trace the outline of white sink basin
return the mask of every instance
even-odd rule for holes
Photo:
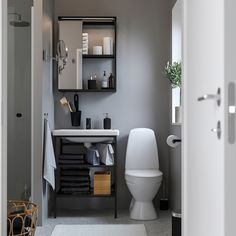
[[[106,142],[112,141],[113,137],[119,135],[119,130],[114,130],[96,129],[57,129],[59,130],[54,130],[52,131],[52,135],[58,137],[65,137],[66,139],[67,140],[71,142],[85,143],[89,143]]]
[[[74,137],[83,136],[118,136],[119,134],[119,130],[107,129],[108,130],[104,129],[59,129],[57,130],[53,130],[52,132],[53,136],[76,136]]]

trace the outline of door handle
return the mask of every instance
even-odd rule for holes
[[[216,101],[218,106],[220,106],[221,100],[221,92],[219,87],[216,94],[206,94],[198,98],[198,101],[213,100],[215,100]]]
[[[212,128],[211,131],[217,134],[217,138],[220,139],[221,137],[222,130],[221,129],[221,124],[219,120],[217,123],[217,128]]]

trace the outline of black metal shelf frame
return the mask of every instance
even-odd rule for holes
[[[93,135],[89,136],[80,135],[76,136],[55,136],[53,140],[54,144],[54,149],[56,154],[56,158],[57,166],[60,166],[59,167],[56,172],[56,187],[54,193],[54,203],[53,210],[54,218],[58,217],[57,216],[57,198],[62,197],[69,198],[67,197],[89,198],[112,198],[114,201],[114,218],[117,218],[117,136],[113,136],[107,135],[109,136],[99,135]],[[113,175],[113,180],[114,182],[111,187],[112,190],[110,195],[94,195],[92,191],[85,193],[73,193],[75,194],[68,193],[64,193],[60,192],[60,189],[58,189],[58,183],[60,176],[59,172],[61,167],[58,163],[59,157],[62,156],[62,145],[63,139],[68,138],[72,138],[70,137],[75,137],[86,138],[90,137],[95,138],[110,138],[114,141],[108,143],[113,144],[114,152],[114,165],[110,166],[102,165],[96,166],[88,164],[79,164],[73,165],[73,168],[102,168],[100,169],[108,168],[112,169]],[[63,165],[63,168],[68,168],[72,169],[72,166],[68,165]],[[66,143],[66,145],[70,145],[70,143]],[[99,143],[103,143],[105,142],[101,142]],[[65,144],[64,142],[63,145]],[[82,143],[77,143],[80,144]],[[64,154],[67,155],[69,154]]]
[[[115,55],[98,55],[84,54],[83,57],[85,59],[114,59],[115,57]]]
[[[93,89],[95,90],[82,89],[58,90],[60,92],[72,92],[85,93],[90,92],[95,93],[100,92],[104,93],[105,92],[115,93],[117,90],[117,56],[116,58],[117,52],[117,17],[113,16],[58,16],[58,21],[72,21],[76,20],[83,21],[83,27],[89,26],[100,26],[98,25],[105,26],[113,26],[114,28],[114,55],[83,55],[83,59],[87,60],[92,59],[97,59],[95,60],[104,59],[109,59],[114,61],[114,88],[106,89]]]
[[[94,195],[93,192],[85,193],[81,193],[67,194],[58,192],[57,195],[57,197],[64,198],[62,197],[66,198],[71,197],[86,198],[115,198],[115,194],[114,192],[109,195]]]
[[[87,93],[87,92],[89,93],[94,92],[92,93],[97,92],[101,92],[99,93],[103,92],[101,93],[108,92],[116,92],[116,88],[112,89],[83,89],[75,90],[77,89],[73,90],[66,90],[62,89],[64,90],[59,90],[59,92],[74,92],[83,93]]]
[[[102,168],[109,169],[117,167],[114,165],[93,165],[89,164],[85,163],[87,164],[64,164],[63,167],[59,167],[64,169],[69,168],[67,169],[71,168],[69,169],[78,168]]]

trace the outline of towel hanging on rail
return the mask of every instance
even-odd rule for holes
[[[45,133],[44,138],[45,136],[45,140],[44,145],[45,143],[44,152],[44,172],[43,176],[46,181],[50,184],[54,191],[55,189],[55,174],[56,164],[54,150],[52,140],[51,131],[49,125],[49,123],[47,119],[45,119]]]

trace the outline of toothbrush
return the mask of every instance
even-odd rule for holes
[[[71,107],[70,102],[66,99],[68,98],[64,97],[60,99],[60,102],[62,106],[68,106],[68,107],[70,111],[70,112],[74,112],[73,111]]]

